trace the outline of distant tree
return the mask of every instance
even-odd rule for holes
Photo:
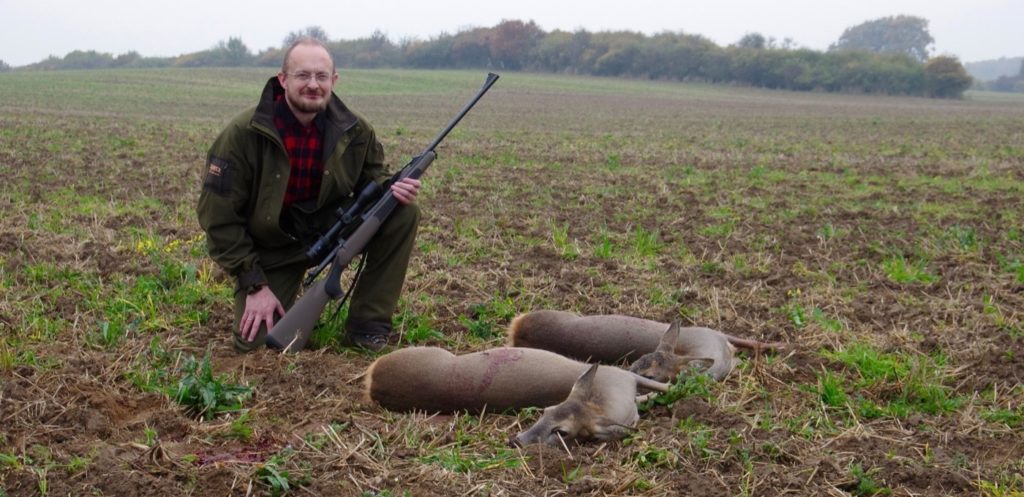
[[[326,44],[329,40],[326,32],[319,26],[308,26],[305,29],[291,32],[284,38],[282,46],[286,48],[292,45],[297,40],[304,37],[308,37],[316,39]]]
[[[494,27],[493,34],[490,38],[490,54],[492,63],[502,68],[511,69],[520,69],[525,65],[532,51],[543,37],[544,33],[532,20],[528,24],[518,20],[506,20]]]
[[[759,49],[764,49],[767,45],[767,41],[765,37],[758,33],[747,33],[735,45],[740,48]]]
[[[403,64],[418,68],[439,68],[451,66],[451,56],[454,36],[443,32],[440,36],[426,41],[407,41],[401,49]]]
[[[961,98],[963,93],[972,84],[972,79],[958,59],[951,56],[941,56],[930,59],[924,66],[926,90],[929,96],[939,98]]]
[[[709,53],[717,46],[709,40],[700,36],[681,33],[664,32],[637,42],[640,47],[640,54],[633,62],[631,71],[636,76],[644,75],[652,79],[673,79],[678,80],[691,79],[708,80],[707,63]]]
[[[929,46],[933,44],[934,40],[928,30],[928,21],[923,18],[913,16],[902,15],[886,17],[866,22],[846,29],[836,43],[830,46],[830,50],[864,50],[878,53],[899,54],[907,55],[921,62],[925,62],[929,56]]]
[[[221,53],[220,60],[220,64],[226,66],[235,67],[247,65],[251,62],[252,56],[249,50],[240,38],[230,37],[226,43],[222,41],[218,46],[217,51]]]
[[[0,72],[6,72],[12,70],[11,66],[7,64],[4,60],[0,59]]]
[[[102,53],[91,50],[87,51],[75,50],[65,55],[59,66],[60,69],[96,69],[107,68],[111,66],[113,62],[113,56],[108,53]]]
[[[451,45],[450,60],[455,67],[489,67],[491,60],[491,39],[494,33],[492,28],[475,28],[461,31],[455,35]]]
[[[342,67],[361,67],[365,68],[390,67],[398,65],[400,61],[400,48],[392,43],[384,33],[378,30],[369,37],[352,40],[341,40],[326,44],[333,57],[337,66]]]
[[[142,59],[141,55],[136,51],[130,51],[119,55],[113,60],[112,67],[138,67]]]
[[[255,54],[253,60],[253,64],[260,67],[280,67],[282,63],[285,49],[278,47],[269,47]]]

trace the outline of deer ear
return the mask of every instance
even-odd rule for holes
[[[569,398],[573,398],[577,400],[589,399],[592,395],[594,382],[598,368],[598,364],[593,364],[578,378],[574,384],[570,393]]]
[[[661,352],[674,353],[678,339],[681,325],[681,321],[677,319],[672,322],[661,338],[658,346],[657,351]]]

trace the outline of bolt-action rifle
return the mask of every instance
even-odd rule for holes
[[[314,261],[321,261],[308,275],[304,283],[308,287],[303,295],[269,331],[266,345],[286,352],[296,352],[303,349],[328,302],[338,299],[343,295],[340,282],[342,272],[356,256],[363,252],[369,242],[399,203],[388,186],[404,178],[418,179],[431,164],[436,156],[434,149],[449,133],[498,79],[498,74],[489,73],[483,86],[458,114],[425,149],[382,185],[372,181],[361,190],[354,203],[346,209],[338,209],[336,222],[307,252],[307,257]],[[329,264],[330,268],[326,277],[309,286]]]

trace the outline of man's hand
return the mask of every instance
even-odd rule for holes
[[[280,302],[268,286],[264,285],[259,291],[246,296],[246,305],[240,323],[240,333],[243,339],[249,342],[255,341],[261,325],[265,321],[268,331],[274,326],[274,314],[284,315],[285,311]]]
[[[412,203],[415,199],[421,186],[420,180],[411,178],[403,178],[391,185],[391,190],[395,197],[401,204],[406,205]]]

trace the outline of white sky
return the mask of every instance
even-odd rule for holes
[[[144,56],[172,56],[207,49],[231,37],[239,37],[254,52],[280,44],[287,34],[314,25],[322,27],[331,40],[365,37],[379,29],[396,42],[405,37],[425,39],[443,32],[454,33],[464,28],[493,26],[505,19],[534,20],[543,31],[585,29],[589,31],[630,30],[649,34],[672,31],[703,35],[720,45],[732,44],[746,33],[755,32],[781,40],[790,37],[797,45],[822,51],[838,39],[844,29],[867,20],[904,13],[928,19],[936,54],[953,54],[965,62],[1024,55],[1024,0],[706,0],[700,1],[674,0],[368,0],[362,1],[328,0],[281,1],[251,0],[0,0],[0,59],[15,67],[40,61],[51,55],[63,56],[73,50],[94,50],[118,55],[134,49]]]

